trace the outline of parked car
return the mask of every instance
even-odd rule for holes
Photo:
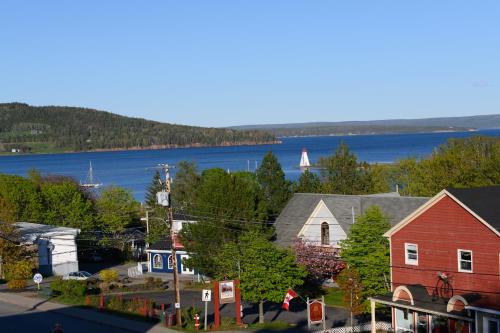
[[[74,272],[71,272],[63,276],[63,280],[87,280],[92,277],[92,276],[93,275],[86,271],[78,271]]]

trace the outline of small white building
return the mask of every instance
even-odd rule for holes
[[[38,258],[39,272],[45,275],[61,275],[79,270],[78,264],[76,238],[80,231],[79,229],[23,222],[18,222],[15,225],[19,232],[22,243],[26,245],[36,245],[38,249]]]

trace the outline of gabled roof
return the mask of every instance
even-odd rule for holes
[[[388,217],[391,225],[395,225],[405,217],[428,200],[428,198],[416,197],[402,197],[395,193],[387,193],[372,195],[349,195],[327,194],[301,193],[296,193],[289,201],[277,219],[274,225],[276,230],[276,244],[287,247],[292,245],[298,234],[317,206],[322,200],[339,223],[341,227],[347,234],[353,221],[353,209],[355,217],[365,213],[368,208],[374,205],[379,206]]]
[[[447,191],[482,218],[486,222],[498,231],[500,231],[500,186],[490,186],[486,187],[461,189],[452,188],[448,188]]]
[[[71,235],[75,236],[80,233],[80,229],[40,224],[24,222],[18,222],[14,224],[19,233],[20,237],[23,242],[33,242],[37,239],[43,237],[49,238],[54,237],[65,235]]]
[[[385,237],[390,237],[394,234],[430,208],[444,197],[447,196],[456,202],[471,214],[495,233],[500,236],[500,186],[491,186],[487,187],[482,187],[466,189],[457,189],[451,188],[443,190],[433,197],[407,217],[384,234]]]
[[[164,237],[149,246],[148,250],[171,250],[172,246],[172,242],[170,237]]]

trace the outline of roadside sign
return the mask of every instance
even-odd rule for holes
[[[219,289],[220,293],[219,297],[220,301],[220,304],[233,303],[235,302],[235,291],[234,280],[227,280],[223,281],[219,281]]]
[[[211,300],[211,292],[213,291],[209,290],[202,290],[202,301],[206,302],[210,302]]]
[[[208,310],[207,306],[211,299],[212,290],[208,289],[204,289],[203,291],[202,289],[202,301],[204,302],[205,306],[205,316],[204,320],[205,326],[204,324],[204,329],[207,330],[207,316]]]
[[[323,329],[326,330],[325,309],[324,295],[321,300],[318,299],[310,300],[307,297],[307,306],[308,322],[308,326],[310,330],[312,324],[323,324]]]
[[[175,309],[180,309],[180,303],[175,303]]]
[[[38,291],[40,288],[40,283],[42,282],[43,278],[43,277],[40,273],[36,273],[33,277],[33,281],[37,284]]]

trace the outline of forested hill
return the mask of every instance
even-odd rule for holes
[[[359,134],[407,133],[425,132],[442,131],[459,131],[494,128],[500,128],[500,114],[494,114],[492,115],[485,115],[454,117],[431,118],[417,119],[395,119],[363,121],[325,122],[298,123],[236,126],[231,128],[245,130],[265,130],[277,136],[295,136],[318,135],[336,135]]]
[[[44,106],[37,107],[19,103],[5,103],[0,105],[0,152],[15,149],[26,152],[82,151],[97,150],[157,148],[170,147],[197,146],[215,146],[272,143],[277,141],[273,135],[259,130],[245,130],[197,127],[162,123],[148,120],[122,116],[107,112],[90,109],[74,107]]]

